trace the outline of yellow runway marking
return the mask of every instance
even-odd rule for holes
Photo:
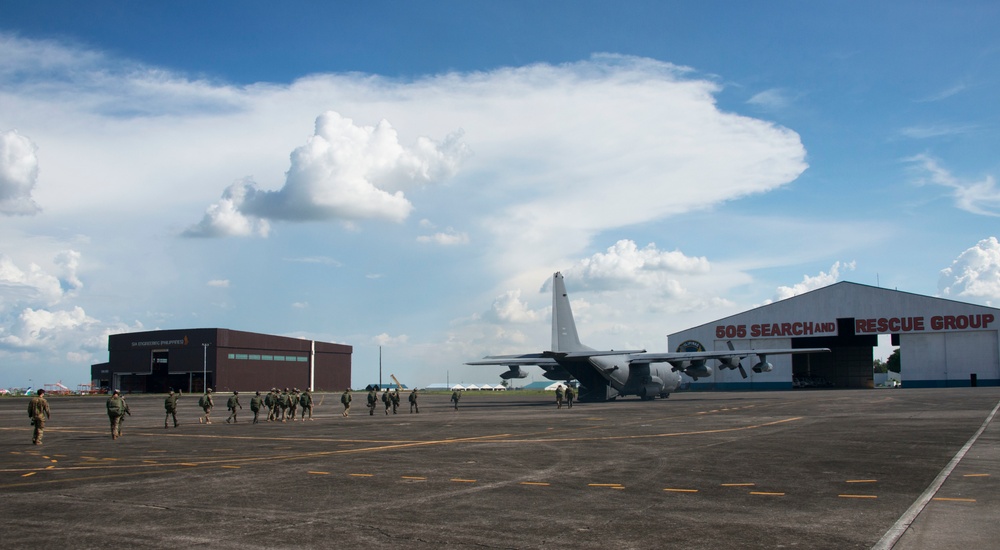
[[[877,481],[878,480],[870,479],[863,479],[861,480],[846,480],[846,483],[876,483]]]
[[[35,472],[29,472],[27,473],[22,475],[21,477],[29,477],[35,475]]]
[[[847,494],[839,494],[838,497],[843,498],[866,499],[877,499],[877,495],[869,495]]]
[[[240,469],[241,467],[242,466],[230,465],[223,465],[222,468],[233,469]]]
[[[402,479],[415,480],[424,480],[428,479],[426,477],[414,476],[401,476]]]
[[[956,498],[936,497],[931,500],[937,501],[958,502],[976,502],[976,499]]]
[[[690,489],[670,488],[664,488],[663,491],[667,492],[690,493],[696,493],[699,491],[696,489]]]
[[[374,475],[375,474],[361,473],[351,473],[350,476],[355,477],[373,477]]]
[[[987,473],[978,473],[976,474],[966,474],[962,476],[964,477],[988,477],[991,475]]]
[[[724,483],[720,486],[727,487],[748,487],[755,486],[755,483]]]
[[[472,479],[451,478],[453,479],[449,480],[453,482],[464,483],[474,483],[478,480]]]
[[[179,463],[179,465],[183,466],[194,467],[201,465],[198,463]]]
[[[329,472],[321,471],[309,471],[306,473],[310,474],[315,475],[329,475]]]
[[[752,491],[748,493],[751,495],[772,496],[785,496],[785,492],[768,492]]]
[[[600,487],[615,488],[622,487],[622,484],[618,483],[591,483],[587,486],[594,487]]]
[[[550,483],[544,482],[534,482],[524,481],[519,483],[522,485],[537,486],[550,486]]]

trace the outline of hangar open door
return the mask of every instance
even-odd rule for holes
[[[856,335],[854,331],[854,318],[843,318],[837,320],[839,336],[829,337],[799,338],[793,340],[793,348],[825,347],[831,349],[831,353],[797,354],[792,356],[793,376],[793,388],[874,388],[873,372],[872,368],[874,355],[873,350],[879,343],[876,335]]]

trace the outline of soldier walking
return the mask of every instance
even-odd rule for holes
[[[564,392],[563,386],[561,384],[556,387],[555,393],[557,408],[561,409],[563,404]]]
[[[207,388],[205,393],[199,400],[199,404],[203,409],[205,415],[199,418],[199,423],[211,424],[210,415],[214,404],[212,396],[212,388]]]
[[[265,398],[265,404],[268,409],[268,416],[267,421],[273,421],[276,416],[277,401],[276,392],[276,388],[272,387]]]
[[[313,400],[309,388],[306,388],[299,397],[299,403],[302,409],[301,415],[302,421],[306,421],[306,414],[308,411],[308,418],[311,422],[313,419],[312,415],[313,411]]]
[[[294,387],[288,396],[289,418],[293,423],[296,419],[296,413],[299,401],[298,389]]]
[[[108,399],[106,403],[107,412],[110,420],[111,434],[113,439],[118,439],[121,435],[121,421],[127,411],[127,406],[120,394],[120,390],[115,389],[112,394]]]
[[[374,388],[371,388],[367,396],[367,403],[369,410],[369,414],[373,416],[375,408],[376,407],[378,398]]]
[[[44,431],[44,426],[45,422],[50,416],[50,409],[48,404],[44,397],[45,389],[38,389],[35,397],[33,397],[29,402],[27,411],[30,418],[32,426],[34,426],[32,443],[35,445],[41,445]]]
[[[399,388],[397,387],[394,391],[391,396],[392,408],[393,415],[397,414],[397,410],[400,403],[400,399]]]
[[[417,401],[418,400],[417,393],[417,389],[413,389],[408,398],[410,405],[410,413],[414,413],[414,411],[419,414],[419,409]]]
[[[349,412],[352,399],[350,388],[346,388],[341,397],[341,402],[344,408],[342,415],[345,417],[349,417]]]
[[[392,404],[392,400],[390,392],[386,389],[382,394],[381,399],[384,405],[385,415],[389,415],[389,410]]]
[[[451,401],[454,405],[454,409],[457,410],[458,408],[459,401],[461,397],[461,394],[459,390],[454,390],[452,395],[451,397]]]
[[[575,394],[574,390],[572,386],[567,385],[565,393],[565,397],[568,408],[572,408],[574,399],[575,398]]]
[[[172,416],[175,429],[179,425],[176,417],[178,396],[171,388],[168,395],[165,399],[164,404],[166,414],[164,428],[168,428],[168,421]]]
[[[251,399],[250,406],[253,413],[253,419],[252,423],[257,425],[259,413],[264,402],[264,398],[261,398],[260,391],[256,391],[255,396]]]
[[[237,421],[237,407],[242,410],[242,406],[239,402],[238,391],[234,391],[232,396],[228,398],[227,404],[227,408],[230,412],[230,416],[227,418],[226,423],[230,423],[231,420],[235,424]]]

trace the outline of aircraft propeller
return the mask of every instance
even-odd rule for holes
[[[740,356],[736,366],[737,366],[743,379],[746,379],[748,375],[747,374],[742,364],[742,359],[747,356]],[[727,341],[727,345],[731,351],[735,351],[735,348],[731,341]]]

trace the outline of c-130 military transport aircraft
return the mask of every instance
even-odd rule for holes
[[[520,367],[534,365],[543,368],[545,377],[551,380],[577,380],[581,383],[580,399],[598,401],[612,400],[619,396],[636,395],[645,400],[653,399],[657,396],[666,397],[681,385],[681,371],[695,380],[713,375],[713,368],[705,363],[710,360],[718,360],[720,369],[738,369],[744,378],[748,377],[741,361],[752,354],[760,359],[752,368],[755,373],[770,372],[773,367],[766,359],[766,355],[829,352],[829,348],[735,350],[729,341],[729,351],[706,351],[649,353],[644,350],[595,350],[582,344],[579,339],[562,274],[557,272],[553,275],[552,350],[532,354],[488,356],[479,361],[464,363],[468,365],[500,365],[509,367],[509,371],[500,375],[502,379],[525,378],[528,374]]]

